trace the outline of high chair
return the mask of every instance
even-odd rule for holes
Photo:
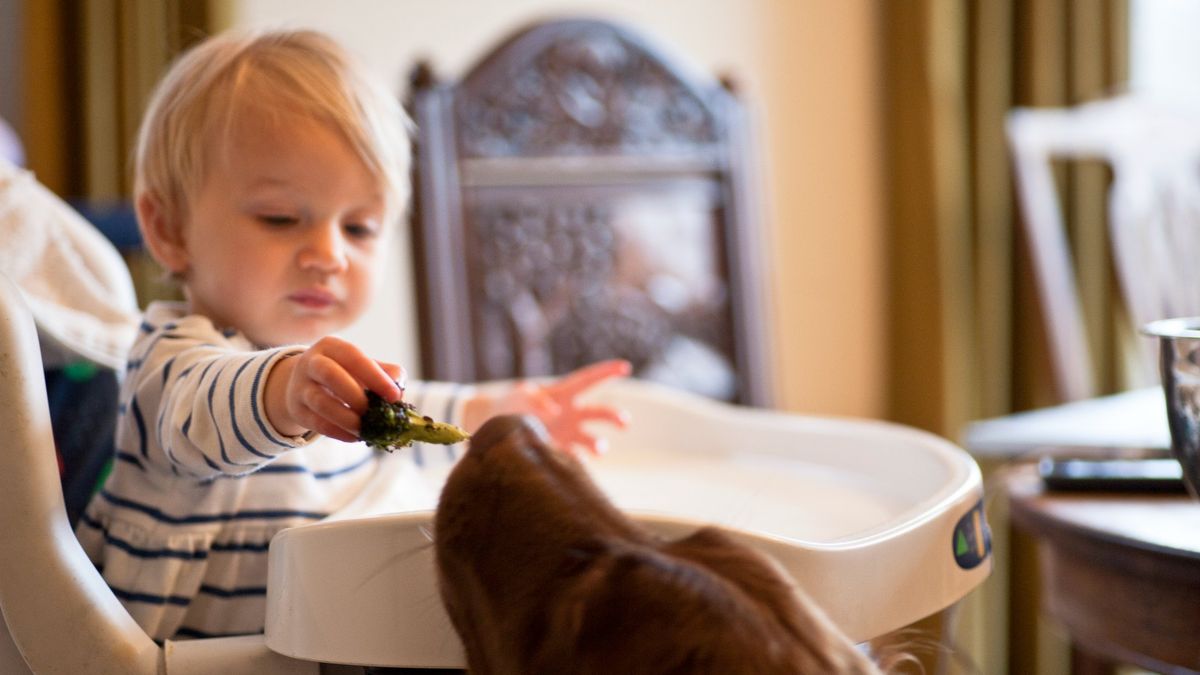
[[[290,660],[266,649],[262,636],[154,643],[129,615],[83,552],[68,523],[57,467],[37,332],[31,315],[17,287],[0,274],[0,428],[3,432],[4,471],[0,471],[0,529],[5,543],[0,548],[0,601],[6,630],[0,631],[0,672],[5,674],[36,673],[142,675],[317,673],[319,664]]]
[[[626,406],[635,420],[628,431],[608,433],[613,450],[591,467],[598,482],[620,507],[663,534],[678,535],[712,521],[776,558],[854,641],[868,640],[946,608],[983,581],[991,570],[990,541],[982,508],[982,484],[977,466],[963,450],[930,434],[881,422],[816,418],[738,407],[640,381],[616,382],[595,394]],[[0,632],[0,672],[145,675],[319,673],[323,663],[387,666],[461,667],[461,649],[437,599],[429,531],[432,510],[324,522],[284,531],[271,542],[266,635],[154,643],[133,621],[85,555],[68,524],[58,477],[35,324],[17,288],[0,274],[0,428],[4,429],[5,470],[0,472],[0,602],[7,630]]]

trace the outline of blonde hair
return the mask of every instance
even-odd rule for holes
[[[238,117],[249,112],[278,116],[299,114],[338,129],[386,191],[389,218],[399,218],[408,204],[410,152],[408,133],[411,125],[399,102],[332,38],[310,30],[228,32],[209,39],[179,57],[155,89],[141,124],[135,155],[135,199],[148,193],[154,196],[168,221],[178,223],[187,212],[188,200],[200,189],[213,165],[215,148],[223,148]]]

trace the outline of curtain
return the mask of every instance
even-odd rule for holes
[[[1071,105],[1116,94],[1127,79],[1127,0],[915,0],[884,3],[889,196],[890,374],[888,389],[889,417],[954,437],[967,421],[1058,402],[1047,372],[1047,354],[1030,267],[1017,217],[1003,126],[1006,113],[1013,107]],[[1114,283],[1109,260],[1105,213],[1106,170],[1097,164],[1060,167],[1061,192],[1080,277],[1080,288],[1096,353],[1098,379],[1109,392],[1121,385]]]
[[[28,167],[54,192],[84,209],[95,208],[97,214],[128,215],[132,178],[131,160],[138,124],[153,87],[173,57],[212,31],[216,13],[207,0],[33,0],[23,3],[23,43],[21,47],[22,129]],[[173,297],[178,290],[161,282],[161,273],[144,252],[126,254],[142,303],[152,297]]]
[[[1029,256],[1019,223],[1003,125],[1008,110],[1020,106],[1067,106],[1120,93],[1128,72],[1128,0],[906,0],[883,3],[883,16],[888,202],[889,359],[888,416],[958,441],[964,426],[972,420],[1060,402],[1049,375],[1049,358]],[[1108,251],[1105,211],[1108,171],[1097,164],[1076,163],[1056,169],[1095,360],[1097,380],[1106,393],[1121,387],[1120,306]],[[967,629],[955,645],[986,673],[1038,673],[1040,644],[1022,627],[1036,614],[1036,594],[1014,594],[1009,618],[1006,516],[989,505],[998,567],[975,603],[960,608]],[[1019,584],[1025,590],[1036,573],[1029,551],[1013,546],[1014,567],[1026,575]]]

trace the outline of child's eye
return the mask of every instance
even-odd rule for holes
[[[292,225],[298,222],[298,218],[292,216],[280,214],[261,214],[257,216],[259,221],[265,224],[273,226],[285,226]]]
[[[365,239],[375,236],[376,232],[376,228],[372,225],[360,223],[349,223],[344,226],[344,230],[349,237],[357,239]]]

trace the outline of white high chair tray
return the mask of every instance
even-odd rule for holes
[[[990,541],[982,511],[982,485],[978,467],[965,451],[933,435],[892,424],[809,417],[730,406],[636,381],[607,385],[598,395],[628,408],[635,420],[627,431],[608,433],[611,452],[588,463],[594,479],[619,507],[650,528],[669,536],[681,536],[706,523],[718,524],[776,559],[853,640],[862,642],[945,609],[985,579],[991,568]],[[432,510],[319,523],[283,531],[270,544],[266,646],[280,654],[314,661],[382,666],[463,667],[463,653],[437,595],[432,544]]]

